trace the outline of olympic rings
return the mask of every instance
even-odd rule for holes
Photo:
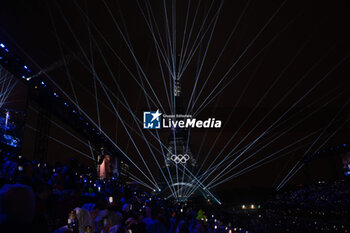
[[[181,155],[183,154],[178,154],[180,155],[173,155],[171,156],[171,160],[175,162],[177,164],[181,163],[184,164],[190,159],[190,156],[187,154]]]

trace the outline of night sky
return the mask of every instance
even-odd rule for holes
[[[186,108],[192,94],[196,101],[192,113],[197,111],[203,102],[207,103],[198,114],[199,120],[213,117],[223,121],[222,129],[197,129],[191,131],[191,148],[200,165],[204,160],[204,168],[220,161],[233,149],[239,150],[257,137],[282,116],[279,123],[283,123],[271,131],[232,165],[232,167],[252,154],[258,152],[233,171],[238,171],[312,133],[310,137],[277,153],[273,158],[283,156],[270,163],[218,186],[218,190],[228,191],[234,188],[274,188],[308,149],[312,153],[324,143],[321,149],[349,142],[348,124],[341,126],[348,117],[348,109],[350,75],[349,54],[350,3],[343,1],[330,2],[310,1],[178,1],[172,9],[173,1],[166,1],[166,15],[162,1],[101,1],[83,1],[2,0],[0,10],[0,40],[5,43],[22,58],[35,73],[43,71],[49,75],[37,75],[62,96],[58,87],[62,88],[97,123],[99,119],[103,131],[144,170],[145,168],[121,122],[113,111],[113,107],[97,79],[95,91],[94,77],[98,76],[108,89],[109,95],[135,142],[152,171],[157,175],[157,167],[144,141],[133,130],[143,130],[146,140],[159,149],[159,144],[141,124],[134,122],[125,105],[141,120],[143,111],[161,109],[160,103],[169,114],[168,94],[170,77],[168,69],[161,57],[159,63],[156,46],[166,49],[170,46],[175,46],[173,55],[178,63],[181,57],[190,58],[183,48],[195,48],[187,67],[181,77],[183,100]],[[340,166],[340,158],[323,158],[312,162],[292,180],[293,184],[305,183],[315,180],[333,178],[335,166]],[[51,140],[49,144],[50,163],[72,157],[83,158],[79,154]],[[50,135],[88,154],[90,149],[67,135],[53,124],[51,128]],[[24,148],[30,151],[33,144],[30,129],[25,128]],[[24,109],[24,101],[8,102],[7,107]],[[287,133],[283,133],[320,107],[324,107]],[[36,127],[35,113],[31,110],[26,124]],[[161,141],[166,145],[169,132],[163,129],[159,130]],[[22,83],[12,94],[18,98],[18,93],[24,93]],[[149,109],[142,86],[151,99]],[[53,121],[70,131],[67,126],[54,117]],[[146,23],[143,13],[152,20],[151,26]],[[335,118],[335,123],[324,131],[322,130]],[[161,155],[156,152],[157,159],[162,160]],[[138,69],[134,57],[142,68]],[[99,101],[97,112],[96,95]],[[143,176],[136,171],[138,178]],[[156,36],[158,44],[153,40]],[[150,28],[154,30],[153,37]]]

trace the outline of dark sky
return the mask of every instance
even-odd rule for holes
[[[190,58],[181,48],[188,43],[188,48],[197,48],[181,78],[183,99],[186,104],[190,99],[195,86],[194,97],[199,99],[194,106],[194,113],[204,101],[210,101],[197,117],[204,119],[212,116],[223,121],[223,130],[199,129],[191,131],[191,148],[201,165],[208,152],[211,152],[203,167],[219,161],[238,144],[238,150],[257,137],[281,116],[284,123],[263,137],[261,143],[244,154],[235,164],[257,151],[256,155],[237,167],[237,171],[291,144],[311,133],[316,132],[309,138],[276,154],[292,153],[217,187],[225,191],[234,187],[274,187],[316,139],[349,98],[349,30],[350,26],[349,3],[344,1],[322,3],[318,1],[189,1],[176,1],[176,9],[172,17],[172,1],[166,1],[168,24],[165,17],[163,1],[150,1],[150,6],[144,1],[110,1],[83,1],[3,0],[0,9],[0,39],[16,52],[36,72],[43,70],[73,99],[75,93],[80,107],[98,123],[98,117],[95,99],[97,94],[101,127],[141,168],[145,169],[122,124],[113,111],[113,107],[98,82],[95,92],[93,71],[110,91],[109,95],[123,120],[133,129],[139,130],[124,105],[125,98],[134,114],[141,120],[143,111],[160,109],[157,99],[165,109],[169,108],[167,97],[162,78],[162,69],[168,92],[169,73],[163,61],[158,62],[155,42],[140,9],[147,15],[147,9],[151,9],[152,27],[160,46],[169,47],[168,32],[176,39],[172,45],[176,45],[175,53],[179,62],[179,55]],[[337,123],[322,134],[309,152],[313,152],[326,141],[322,148],[348,142],[348,126],[343,126],[333,137],[329,138],[341,125],[348,114],[346,109],[338,115]],[[309,170],[313,179],[326,179],[332,172],[327,161],[310,164]],[[132,137],[155,175],[157,168],[144,141],[131,130]],[[283,132],[326,103],[324,109],[301,123],[298,127],[283,135]],[[72,145],[88,153],[88,149],[61,135],[56,135]],[[147,131],[143,131],[147,140],[160,150],[159,144]],[[147,106],[146,97],[141,87],[142,83],[152,100],[151,109]],[[53,90],[58,90],[57,86],[43,75],[39,75]],[[169,132],[160,129],[161,141],[166,144]],[[302,172],[292,182],[296,183],[305,182],[305,177]],[[130,47],[143,71],[138,70]],[[156,154],[160,162],[162,155]],[[294,108],[283,116],[290,107]],[[147,82],[152,86],[155,96]],[[55,152],[53,144],[50,151]],[[129,48],[125,41],[130,42]],[[261,124],[254,128],[262,120]]]

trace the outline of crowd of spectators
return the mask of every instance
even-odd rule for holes
[[[234,232],[229,222],[224,222],[201,209],[193,209],[188,206],[180,205],[163,199],[154,194],[138,190],[133,187],[123,184],[116,178],[100,180],[96,179],[95,172],[91,168],[81,166],[74,158],[67,167],[60,164],[52,166],[34,161],[28,161],[21,156],[2,152],[0,164],[0,232],[53,232],[57,233],[68,232],[91,233],[100,232],[143,233],[185,233]],[[236,231],[247,232],[241,228]]]
[[[219,210],[217,206],[198,208],[178,204],[165,200],[153,193],[147,193],[135,187],[124,184],[115,178],[101,180],[96,178],[96,172],[91,168],[82,166],[74,159],[67,165],[56,164],[52,166],[35,161],[29,161],[19,155],[0,152],[0,232],[23,232],[30,233],[51,232],[60,233],[64,232],[95,233],[117,232],[126,233],[211,233],[254,232],[258,233],[279,232],[348,232],[350,228],[350,217],[349,213],[350,201],[350,182],[345,180],[328,183],[321,182],[307,186],[300,187],[281,193],[261,204],[261,208],[249,209],[234,209],[226,207]]]
[[[261,204],[261,208],[257,211],[247,209],[238,211],[237,209],[233,214],[243,226],[253,232],[260,232],[264,233],[277,232],[293,232],[297,233],[302,232],[350,232],[350,184],[349,180],[337,180],[339,181],[328,182],[320,181],[316,183],[309,185],[297,187],[291,190],[280,193]]]

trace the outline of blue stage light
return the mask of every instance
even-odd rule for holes
[[[58,94],[56,93],[52,94],[57,98],[58,98]]]
[[[0,45],[0,47],[5,48],[5,46],[2,42]]]
[[[64,105],[67,107],[68,107],[68,105],[65,101]]]
[[[346,147],[346,144],[343,144],[344,147]]]
[[[24,64],[24,69],[28,69],[29,68],[25,65]]]

